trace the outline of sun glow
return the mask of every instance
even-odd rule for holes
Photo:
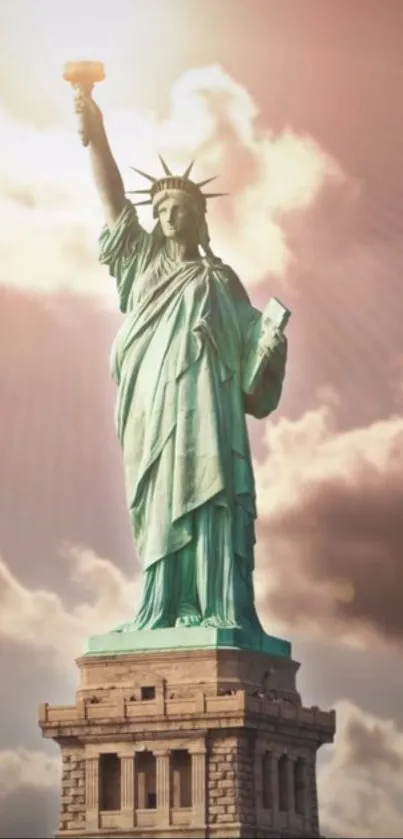
[[[10,87],[29,118],[35,109],[36,117],[42,110],[44,122],[51,117],[65,122],[71,107],[71,97],[68,88],[61,80],[64,64],[70,61],[99,61],[105,65],[107,77],[104,83],[97,87],[102,103],[118,107],[143,95],[143,101],[150,99],[164,74],[163,66],[167,59],[164,44],[167,38],[175,44],[174,57],[185,48],[189,14],[179,15],[178,7],[174,9],[160,0],[117,0],[103,4],[96,0],[14,0],[15,12],[2,18],[3,8],[0,9],[0,23],[5,46],[4,58],[9,68]]]
[[[132,32],[132,49],[140,56],[158,33],[161,15],[155,19],[155,10],[153,5],[142,0],[119,0],[113,3],[99,3],[99,0],[55,0],[51,3],[38,1],[33,6],[31,13],[35,36],[46,37],[48,58],[59,65],[68,60],[101,60],[107,62],[120,61],[123,43]]]
[[[31,14],[35,32],[34,39],[39,47],[39,41],[47,41],[41,60],[45,59],[49,69],[60,70],[66,61],[88,60],[110,62],[119,61],[119,38],[114,37],[118,27],[116,17],[117,13],[115,5],[100,4],[91,0],[70,0],[66,2],[55,0],[51,3],[34,3]]]

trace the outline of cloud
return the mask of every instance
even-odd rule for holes
[[[126,503],[121,452],[114,426],[114,403],[117,391],[110,377],[108,357],[112,340],[118,326],[113,314],[92,305],[88,298],[71,295],[34,295],[0,287],[0,332],[7,351],[0,355],[0,383],[2,406],[0,413],[0,553],[24,584],[48,587],[63,592],[63,597],[74,595],[69,580],[64,581],[65,567],[60,560],[59,547],[62,543],[90,545],[98,555],[112,557],[115,564],[132,574],[136,561]]]
[[[266,427],[267,459],[256,466],[260,515],[258,547],[258,576],[266,591],[260,602],[266,615],[308,632],[337,631],[340,640],[354,640],[368,645],[381,640],[401,644],[403,637],[403,613],[401,607],[401,592],[403,585],[401,555],[403,494],[401,478],[403,466],[403,419],[396,417],[377,421],[368,426],[340,432],[335,431],[335,419],[330,408],[322,406],[305,414],[297,420],[282,419]]]
[[[53,835],[58,826],[60,806],[59,799],[59,792],[41,789],[34,787],[21,786],[4,798],[0,798],[0,839],[21,839],[21,837],[29,837],[29,839],[40,839]]]
[[[22,786],[33,786],[37,788],[47,790],[58,786],[60,782],[60,762],[58,758],[50,756],[40,751],[33,751],[20,748],[14,751],[10,750],[0,750],[0,796],[4,797],[15,791]]]
[[[333,184],[343,192],[348,182],[337,163],[309,136],[300,136],[286,128],[276,136],[257,126],[258,107],[248,91],[217,65],[186,71],[171,88],[170,114],[166,119],[134,110],[106,110],[105,119],[113,147],[128,188],[139,186],[138,179],[129,175],[129,163],[147,171],[158,172],[158,152],[163,153],[174,168],[181,170],[196,156],[195,178],[200,179],[217,173],[222,175],[219,192],[229,190],[232,195],[211,207],[212,240],[215,248],[230,261],[248,284],[256,284],[270,272],[282,276],[295,256],[287,243],[285,223],[290,214],[303,214],[320,195],[325,184]],[[65,127],[42,129],[16,121],[4,111],[0,113],[0,127],[4,149],[0,166],[0,208],[4,219],[0,243],[1,281],[16,287],[49,292],[62,289],[104,297],[111,303],[105,271],[96,264],[96,241],[101,222],[101,212],[92,182],[87,152],[80,146],[73,117]],[[151,214],[142,215],[146,226],[150,228]]]
[[[29,589],[18,580],[4,561],[0,559],[0,637],[9,642],[27,646],[38,652],[45,651],[54,655],[55,664],[65,667],[66,663],[82,652],[85,639],[90,635],[109,630],[135,614],[138,581],[127,579],[109,560],[98,557],[89,549],[71,547],[64,549],[66,562],[70,563],[70,577],[79,587],[82,596],[70,610],[65,606],[60,596],[53,591],[42,589]]]
[[[165,122],[155,124],[153,133],[146,138],[155,154],[159,147],[178,168],[194,156],[201,165],[202,178],[219,172],[221,189],[230,189],[230,197],[211,205],[213,241],[249,285],[254,284],[265,278],[269,272],[283,276],[293,256],[287,245],[285,222],[289,213],[302,213],[315,202],[325,185],[331,183],[346,189],[349,183],[338,164],[309,136],[298,135],[286,128],[277,135],[257,126],[258,107],[247,90],[217,65],[186,71],[171,89],[171,114]],[[123,139],[129,135],[121,127],[119,134],[123,152]]]
[[[403,785],[402,778],[403,756],[403,732],[398,730],[393,722],[363,712],[360,708],[346,700],[337,705],[337,739],[334,747],[328,750],[328,759],[322,764],[318,778],[318,790],[322,808],[321,824],[324,835],[350,837],[354,839],[382,839],[386,837],[401,837],[403,830]]]
[[[403,736],[396,737],[396,727],[391,723],[388,730],[378,722],[369,725],[357,717],[349,719],[346,732],[349,743],[348,757],[353,765],[364,768],[397,773],[403,769]],[[395,745],[400,742],[400,750]]]
[[[41,752],[20,748],[14,751],[0,749],[0,839],[28,836],[35,838],[49,835],[57,824],[57,816],[59,805],[59,791],[61,771],[60,759]]]

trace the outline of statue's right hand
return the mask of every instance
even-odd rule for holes
[[[74,108],[78,118],[78,132],[82,143],[85,147],[91,142],[96,142],[103,132],[103,117],[101,111],[90,95],[79,89],[75,92]]]

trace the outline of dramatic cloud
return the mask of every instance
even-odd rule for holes
[[[57,817],[59,806],[60,764],[59,758],[50,756],[40,751],[29,751],[23,748],[13,751],[0,751],[0,839],[19,839],[28,835],[33,839],[51,835],[57,826]]]
[[[257,126],[258,109],[248,91],[216,65],[186,72],[174,85],[171,92],[171,115],[165,123],[157,123],[142,150],[142,156],[148,155],[147,164],[153,172],[150,145],[154,156],[159,147],[178,168],[194,156],[200,161],[202,176],[208,177],[212,171],[220,174],[220,188],[231,192],[231,196],[220,204],[212,205],[213,240],[219,250],[230,261],[249,285],[266,278],[267,273],[284,274],[292,255],[288,248],[284,226],[288,213],[306,210],[318,197],[325,184],[332,183],[347,188],[348,182],[336,162],[309,136],[298,136],[290,130],[284,130],[278,136]],[[111,126],[116,133],[116,144],[127,145],[128,132]],[[142,136],[137,127],[136,136]]]
[[[0,111],[0,130],[4,139],[4,149],[0,166],[0,208],[2,219],[0,242],[1,283],[19,289],[46,292],[67,291],[97,294],[109,302],[107,275],[97,267],[97,237],[101,223],[101,216],[85,165],[87,161],[80,156],[80,147],[69,143],[69,135],[61,130],[40,132],[31,126],[15,122],[5,113]]]
[[[70,563],[70,578],[79,585],[82,595],[87,592],[88,596],[81,599],[72,609],[67,609],[60,596],[53,591],[40,589],[32,590],[24,586],[13,574],[5,562],[0,560],[0,637],[11,642],[28,646],[37,651],[46,651],[55,657],[55,663],[65,668],[68,661],[73,668],[73,658],[82,652],[85,639],[88,635],[108,631],[134,615],[137,597],[137,582],[129,580],[108,560],[97,557],[92,551],[75,548],[66,549],[66,564]]]
[[[20,748],[14,751],[0,750],[0,784],[1,796],[5,797],[20,787],[31,786],[46,790],[54,788],[59,782],[60,767],[59,760],[39,751],[35,752]]]
[[[4,798],[0,798],[0,839],[21,839],[21,837],[29,837],[29,839],[41,839],[45,837],[52,836],[57,829],[59,822],[60,805],[58,791],[47,789],[39,789],[35,786],[19,786],[15,791]]]
[[[322,805],[322,828],[324,835],[350,837],[354,839],[365,839],[402,836],[403,822],[403,783],[402,779],[403,761],[403,732],[398,730],[394,723],[366,713],[345,700],[336,707],[338,729],[336,746],[328,750],[331,758],[322,763],[319,775],[319,793]]]
[[[269,572],[264,603],[267,613],[283,620],[289,625],[322,633],[325,628],[338,631],[340,638],[366,641],[382,639],[401,644],[403,636],[401,593],[403,586],[401,555],[403,494],[401,477],[403,466],[403,420],[398,417],[377,421],[366,427],[343,432],[335,432],[330,409],[323,407],[307,413],[296,421],[281,419],[276,423],[267,425],[266,436],[268,455],[266,462],[257,466],[259,508],[262,517],[260,522],[259,573],[263,580],[266,567]]]

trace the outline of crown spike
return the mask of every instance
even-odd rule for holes
[[[182,176],[186,180],[189,176],[191,172],[195,162],[193,159],[185,171]]]
[[[130,168],[137,173],[151,182],[154,183],[158,180],[154,177],[140,170],[133,166],[128,167]]]
[[[227,196],[230,194],[228,193],[203,193],[204,197],[204,198],[208,199],[211,198]]]
[[[135,190],[130,190],[125,193],[128,194],[141,194],[148,195],[150,194],[150,190],[148,189],[137,189]]]
[[[158,155],[163,168],[164,172],[167,176],[173,176],[173,174],[164,160],[161,155]]]
[[[210,183],[219,177],[218,175],[211,177],[202,181],[197,183],[196,185],[200,188]]]

